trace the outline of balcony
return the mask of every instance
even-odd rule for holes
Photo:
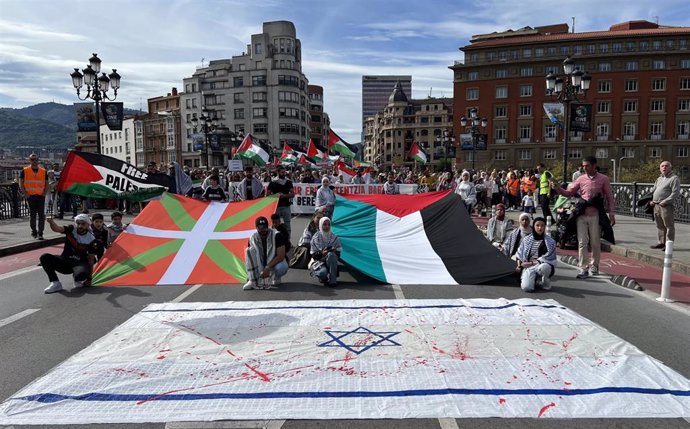
[[[506,139],[496,139],[495,138],[494,143],[499,144],[504,144],[506,143]]]
[[[582,136],[571,136],[570,139],[571,142],[581,142],[582,140]]]
[[[650,140],[661,140],[663,139],[663,135],[661,134],[651,134],[650,136]]]
[[[634,135],[624,135],[623,138],[623,140],[627,141],[631,141],[637,139],[635,138],[636,136]]]
[[[597,141],[607,141],[609,140],[609,136],[607,135],[597,135],[596,138]]]
[[[556,138],[554,137],[545,137],[544,140],[545,143],[552,143],[556,141]]]
[[[678,134],[677,137],[678,140],[687,140],[689,139],[689,135],[687,134]]]
[[[519,141],[521,143],[531,143],[532,139],[529,137],[525,138],[520,138]]]

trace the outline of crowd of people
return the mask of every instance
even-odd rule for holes
[[[450,189],[456,193],[470,214],[489,217],[492,206],[496,214],[488,221],[486,237],[497,249],[516,261],[516,271],[521,275],[521,289],[532,292],[537,288],[550,289],[550,279],[555,273],[555,242],[546,229],[548,219],[554,223],[551,206],[556,195],[571,198],[575,207],[579,259],[577,278],[582,279],[599,274],[602,232],[611,232],[615,224],[614,199],[609,178],[598,170],[596,157],[583,158],[581,167],[573,174],[573,181],[565,188],[555,182],[550,171],[540,162],[535,169],[524,170],[433,172],[429,169],[414,171],[404,167],[383,173],[360,169],[349,183],[383,184],[383,193],[400,194],[400,184],[417,184],[419,193]],[[261,217],[255,220],[257,231],[248,242],[246,261],[248,281],[244,286],[245,291],[278,285],[289,268],[306,268],[325,285],[337,285],[338,261],[341,250],[340,240],[331,230],[335,199],[334,185],[346,182],[337,169],[310,170],[286,169],[283,165],[257,169],[247,167],[243,172],[193,169],[182,170],[195,184],[187,195],[209,201],[230,201],[249,200],[275,194],[279,196],[277,209],[271,220]],[[89,217],[86,210],[75,216],[75,225],[58,226],[50,215],[46,221],[52,230],[67,236],[62,256],[44,254],[40,259],[50,281],[46,294],[63,289],[55,272],[74,274],[76,286],[88,285],[93,264],[124,227],[120,211],[113,213],[112,223],[104,227],[103,216],[97,213]],[[58,203],[65,198],[54,191],[60,175],[60,165],[55,163],[50,171],[38,165],[38,157],[32,154],[20,177],[20,185],[29,203],[31,235],[39,240],[43,238],[46,204],[59,204],[58,218],[65,209]],[[670,161],[663,161],[660,166],[660,176],[646,202],[655,215],[659,241],[649,247],[663,250],[666,240],[674,240],[673,206],[680,189],[678,177],[672,174]],[[294,196],[294,183],[320,183],[315,197],[316,207],[314,215],[301,235],[297,247],[291,245],[291,200]],[[177,191],[174,178],[176,165],[172,162],[168,167],[172,193]],[[506,211],[522,211],[517,226],[506,216]],[[164,174],[151,162],[146,171],[150,174]],[[543,214],[535,218],[537,205]]]

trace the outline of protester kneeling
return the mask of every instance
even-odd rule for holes
[[[311,240],[311,253],[312,259],[309,265],[310,273],[313,277],[317,277],[321,282],[329,286],[333,287],[337,286],[338,264],[338,260],[342,247],[339,239],[331,230],[331,220],[327,217],[322,217],[319,221],[319,231],[314,234]]]
[[[256,219],[255,223],[257,232],[252,235],[249,240],[248,247],[245,252],[246,260],[246,267],[248,278],[248,282],[243,286],[243,290],[261,289],[265,289],[271,286],[278,286],[281,282],[281,277],[287,273],[288,269],[288,264],[286,260],[286,243],[287,239],[279,232],[270,228],[266,217],[261,216]],[[270,279],[270,286],[268,283]]]
[[[545,218],[539,217],[534,220],[532,234],[525,237],[520,244],[517,254],[517,268],[521,273],[521,287],[524,292],[533,292],[536,287],[540,287],[545,290],[551,290],[550,279],[555,273],[556,259],[556,243],[549,235],[545,234],[546,226]]]

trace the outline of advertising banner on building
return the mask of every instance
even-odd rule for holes
[[[76,115],[78,131],[80,132],[87,131],[93,131],[97,132],[99,129],[96,119],[95,111],[93,103],[88,102],[86,103],[74,103]]]
[[[551,123],[563,126],[564,122],[564,108],[562,103],[543,103],[543,107],[545,112]]]
[[[193,135],[192,133],[193,150],[196,151],[203,151],[205,148],[205,137],[203,133],[194,133]]]
[[[467,133],[465,134],[461,134],[459,135],[460,141],[460,146],[461,150],[465,151],[466,150],[472,150],[473,148],[473,143],[472,134]]]
[[[113,131],[122,131],[123,113],[123,102],[101,102],[101,112],[104,119],[109,129]]]
[[[592,131],[592,104],[578,103],[570,103],[569,122],[570,120],[569,128],[571,131],[590,132]]]
[[[477,135],[476,144],[476,150],[487,150],[487,146],[488,136],[487,134],[479,134]]]

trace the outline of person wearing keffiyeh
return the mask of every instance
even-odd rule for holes
[[[333,287],[337,286],[337,268],[338,260],[342,247],[339,239],[331,230],[331,220],[327,217],[322,217],[319,221],[319,231],[311,238],[311,253],[312,259],[309,265],[311,275],[318,278],[323,283]]]
[[[247,271],[248,281],[243,287],[243,290],[261,289],[265,289],[266,285],[259,284],[260,279],[266,282],[272,278],[271,283],[272,287],[281,284],[281,279],[287,272],[289,267],[286,258],[286,238],[279,232],[270,228],[266,217],[260,216],[255,221],[257,232],[250,237],[248,247],[245,252],[246,262],[245,266]]]
[[[556,245],[555,240],[545,233],[546,227],[546,222],[543,217],[539,217],[534,220],[532,234],[523,239],[517,252],[517,268],[522,270],[521,277],[521,287],[524,292],[533,292],[535,287],[539,286],[545,290],[551,290],[550,277],[555,273],[556,259]]]

